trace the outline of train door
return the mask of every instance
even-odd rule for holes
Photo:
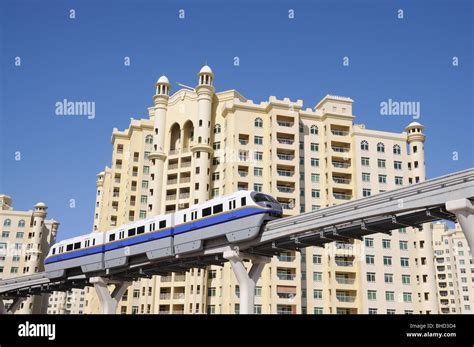
[[[236,206],[236,198],[232,198],[228,200],[227,205],[228,211],[227,215],[227,219],[231,220],[237,217]]]

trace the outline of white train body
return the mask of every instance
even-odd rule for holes
[[[281,217],[282,211],[281,205],[272,197],[262,193],[249,191],[239,191],[229,195],[219,197],[174,213],[156,216],[138,221],[104,232],[96,232],[61,241],[52,246],[45,261],[45,269],[51,279],[82,273],[88,274],[114,268],[126,266],[130,259],[137,257],[153,260],[201,250],[207,240],[225,237],[230,244],[255,238],[261,230],[262,225],[269,220]]]

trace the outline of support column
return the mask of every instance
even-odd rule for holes
[[[4,303],[4,299],[0,298],[0,314],[14,314],[16,311],[20,306],[27,298],[25,297],[16,297],[18,298],[14,298],[9,308],[7,310]]]
[[[462,199],[446,202],[446,209],[450,212],[454,213],[464,233],[470,248],[473,253],[474,251],[474,204],[468,199]]]
[[[240,292],[240,314],[254,314],[255,296],[255,287],[265,265],[270,262],[270,258],[256,256],[240,253],[237,247],[235,249],[224,252],[223,257],[228,259],[239,284]],[[245,258],[252,261],[252,265],[248,274],[243,262]]]
[[[117,307],[118,303],[127,289],[131,284],[131,282],[119,281],[112,281],[105,279],[101,277],[90,277],[90,283],[94,284],[94,287],[98,296],[101,308],[101,314],[116,314]],[[110,294],[108,287],[109,284],[114,284],[115,286],[114,290]]]

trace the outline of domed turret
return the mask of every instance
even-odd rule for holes
[[[168,96],[169,95],[170,87],[170,83],[167,77],[163,75],[158,79],[158,80],[156,83],[156,95],[164,95]]]
[[[199,80],[199,85],[212,85],[213,80],[214,76],[212,69],[207,65],[203,66],[198,74]]]

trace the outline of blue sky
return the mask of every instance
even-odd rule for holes
[[[0,192],[12,195],[16,209],[27,210],[40,200],[49,204],[49,216],[61,222],[59,240],[88,232],[92,229],[96,174],[110,164],[112,149],[110,139],[112,128],[126,129],[131,117],[144,118],[152,101],[155,80],[162,74],[166,74],[177,91],[176,82],[194,86],[198,70],[206,61],[214,69],[216,90],[236,89],[249,99],[260,102],[272,95],[304,100],[304,107],[313,107],[326,94],[346,95],[355,100],[353,109],[357,123],[364,123],[368,128],[399,132],[412,120],[409,116],[380,116],[380,102],[390,100],[421,102],[421,116],[418,121],[425,125],[427,176],[434,177],[474,166],[473,75],[473,1],[265,1],[256,2],[180,1],[10,1],[1,3],[0,52],[2,60],[0,98],[0,141],[1,145]],[[55,114],[55,102],[65,99],[76,101],[93,101],[96,105],[96,117],[90,120],[83,116],[64,117]],[[404,20],[397,19],[397,9],[404,9]],[[76,10],[76,20],[69,19],[69,9]],[[288,19],[288,9],[295,9],[295,19]],[[453,55],[459,58],[459,67],[452,66]],[[185,10],[185,19],[178,19],[179,9]],[[125,56],[131,57],[131,66],[124,66]],[[240,58],[240,67],[232,65],[235,56]],[[349,57],[349,67],[342,64],[344,56]],[[21,66],[15,66],[15,57],[21,57]],[[452,160],[453,151],[460,153],[457,161]],[[15,160],[16,151],[21,152],[21,160]],[[70,199],[75,199],[75,208],[70,208]]]

